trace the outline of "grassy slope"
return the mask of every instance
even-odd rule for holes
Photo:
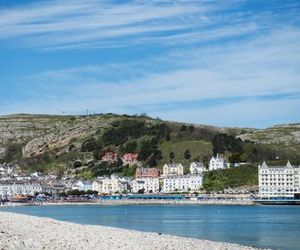
[[[240,167],[227,169],[225,170],[218,170],[214,171],[206,172],[204,176],[204,181],[203,185],[206,190],[211,191],[220,191],[224,189],[225,188],[230,187],[232,188],[242,186],[253,186],[258,185],[258,168],[254,166],[242,166]]]
[[[209,142],[201,140],[193,141],[180,141],[174,142],[170,141],[166,141],[159,145],[159,148],[162,152],[163,158],[161,162],[161,166],[164,162],[169,162],[169,156],[170,152],[174,152],[175,156],[174,162],[180,162],[186,167],[188,167],[190,162],[191,162],[196,158],[203,159],[201,158],[211,156],[212,152],[212,144]],[[184,153],[186,149],[189,149],[192,155],[192,157],[188,160],[187,161],[184,157]]]

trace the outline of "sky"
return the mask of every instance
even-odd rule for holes
[[[0,114],[24,113],[69,114],[102,113],[133,114],[145,113],[150,116],[163,119],[191,123],[224,126],[265,128],[277,124],[300,122],[300,0],[265,1],[257,0],[216,1],[208,0],[133,0],[129,1],[113,0],[0,0]]]

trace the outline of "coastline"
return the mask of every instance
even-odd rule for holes
[[[70,202],[63,201],[61,202],[45,202],[23,203],[8,203],[0,206],[0,210],[2,206],[3,207],[29,206],[40,206],[63,205],[226,205],[230,206],[235,205],[247,206],[256,205],[254,201],[250,200],[157,200],[153,199],[149,200],[141,199],[130,200],[126,199],[118,199],[114,200],[98,200],[79,202],[74,201]]]
[[[101,204],[113,205],[122,204],[153,204],[160,205],[158,204],[177,205],[254,205],[254,202],[249,200],[241,200],[237,201],[229,200],[103,200],[99,202],[96,203]]]
[[[150,232],[143,232],[131,230],[110,227],[89,225],[84,225],[60,221],[48,218],[45,218],[0,211],[0,223],[1,227],[0,236],[0,241],[1,249],[93,249],[221,249],[219,250],[258,249],[250,246],[244,246],[233,243],[217,242],[206,240],[174,236]]]

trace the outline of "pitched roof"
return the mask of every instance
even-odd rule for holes
[[[204,167],[206,166],[202,163],[204,162],[192,162],[191,165],[194,164],[196,164],[196,167]]]

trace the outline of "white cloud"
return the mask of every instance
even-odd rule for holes
[[[171,53],[169,58],[163,58],[162,62],[176,62],[172,70],[156,72],[160,65],[156,65],[152,68],[142,67],[140,71],[135,70],[142,62],[138,61],[130,64],[92,65],[54,71],[47,71],[35,76],[26,78],[40,83],[32,91],[33,99],[21,107],[16,102],[17,110],[38,113],[44,112],[59,113],[63,110],[68,113],[75,113],[87,108],[96,112],[108,112],[131,113],[147,112],[152,115],[174,120],[184,120],[194,122],[201,122],[230,125],[234,124],[234,119],[239,120],[239,124],[251,126],[266,124],[272,121],[279,121],[300,115],[300,110],[296,108],[299,102],[300,88],[300,72],[295,69],[300,68],[300,60],[297,56],[300,52],[297,42],[300,34],[298,30],[285,29],[239,44],[229,44],[220,51],[219,45],[209,50],[197,49]],[[12,110],[16,108],[10,103],[9,107],[4,105],[0,112]],[[118,75],[117,79],[107,79],[114,73]],[[280,96],[275,100],[268,100],[268,96]],[[196,102],[195,106],[186,104],[186,102]],[[159,58],[153,58],[154,62],[159,62]],[[225,98],[225,103],[217,101]],[[285,39],[279,34],[285,34]],[[205,53],[206,59],[201,58]],[[149,61],[149,66],[153,63]]]
[[[134,1],[127,3],[117,4],[112,1],[88,0],[69,0],[67,1],[59,1],[39,2],[26,6],[8,9],[0,9],[0,39],[8,40],[16,46],[20,45],[29,47],[49,50],[53,49],[96,48],[94,47],[107,48],[131,46],[135,44],[164,43],[169,45],[188,44],[251,34],[265,27],[264,21],[257,15],[253,16],[248,13],[235,12],[233,7],[240,6],[243,2],[179,1]],[[264,14],[264,18],[271,21],[273,16]]]
[[[66,44],[72,44],[97,41],[123,36],[136,35],[143,33],[148,33],[175,30],[196,26],[199,24],[188,20],[184,21],[182,17],[187,16],[199,15],[208,11],[213,8],[208,4],[183,4],[179,3],[169,4],[157,4],[149,2],[139,3],[135,2],[123,4],[115,4],[109,1],[73,1],[51,1],[47,3],[36,3],[26,7],[0,10],[0,38],[4,38],[8,39],[14,37],[26,42],[26,38],[31,41],[31,45],[36,47],[55,46]],[[35,43],[32,41],[31,36],[34,36]]]
[[[0,39],[4,37],[34,48],[53,49],[106,47],[125,46],[132,47],[137,44],[147,44],[155,43],[166,47],[159,54],[147,59],[141,58],[123,63],[116,62],[108,64],[84,65],[58,70],[48,70],[35,75],[28,75],[17,80],[29,86],[24,92],[25,100],[2,103],[0,107],[0,113],[30,112],[37,113],[79,113],[88,108],[93,112],[106,112],[129,113],[146,112],[151,115],[173,120],[210,123],[220,125],[263,126],[300,117],[299,105],[300,85],[300,28],[290,23],[271,22],[277,18],[277,13],[265,13],[264,18],[244,12],[224,13],[224,10],[242,2],[213,4],[209,1],[203,1],[201,5],[195,1],[184,5],[185,1],[170,1],[166,4],[158,5],[156,1],[137,1],[122,5],[114,5],[109,1],[77,1],[67,2],[57,1],[52,7],[48,4],[35,4],[25,9],[0,10]]]

